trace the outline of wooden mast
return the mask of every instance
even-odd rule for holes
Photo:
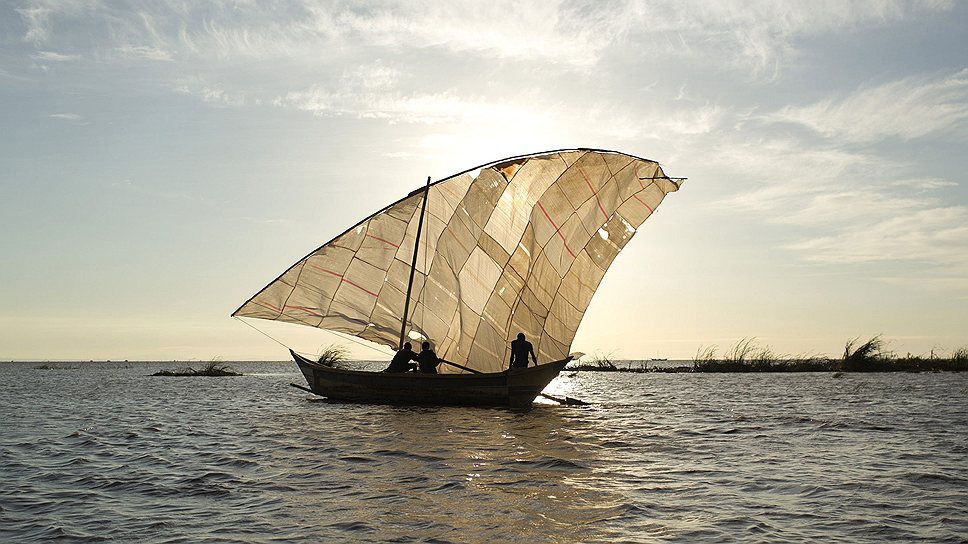
[[[398,350],[402,349],[405,342],[406,332],[410,302],[418,254],[419,244],[427,201],[429,195],[429,191],[431,178],[428,175],[418,223],[409,279],[402,321]]]

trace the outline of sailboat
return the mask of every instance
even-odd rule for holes
[[[615,151],[582,148],[549,151],[500,159],[430,183],[369,216],[298,261],[239,307],[232,316],[284,322],[340,332],[399,350],[406,341],[430,341],[443,362],[437,374],[369,372],[333,368],[289,350],[313,393],[333,400],[372,403],[527,407],[573,358],[570,347],[588,305],[613,260],[669,193],[678,190],[684,178],[667,177],[658,162]],[[522,332],[533,343],[538,365],[509,370],[510,341]]]

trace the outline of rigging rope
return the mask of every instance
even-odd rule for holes
[[[289,346],[238,316],[234,316],[234,318],[255,330],[266,337],[282,346],[288,350],[292,350],[303,355],[315,356],[312,354],[295,350]],[[375,351],[383,355],[394,355],[381,349],[365,343],[338,331],[322,329],[337,335],[357,344]]]
[[[244,320],[238,316],[232,316],[237,320],[250,327],[271,340],[279,344],[287,349],[291,349],[290,347],[258,328]]]
[[[368,344],[364,343],[345,333],[338,331],[330,330],[326,329],[326,331],[331,333],[336,334],[346,339],[359,345],[370,349],[379,353],[383,355],[388,355],[392,356],[396,352],[390,351],[383,351],[388,348],[381,349]]]

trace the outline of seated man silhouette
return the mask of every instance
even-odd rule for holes
[[[437,373],[437,368],[440,363],[440,361],[435,353],[431,348],[431,344],[427,341],[422,342],[422,351],[417,355],[417,359],[419,366],[419,371],[423,373]]]
[[[398,351],[393,357],[388,367],[382,372],[406,372],[417,369],[417,365],[411,361],[417,361],[417,354],[412,350],[412,346],[410,342],[406,342],[401,350]]]
[[[528,365],[528,354],[537,366],[537,361],[534,353],[532,344],[527,341],[524,333],[518,333],[517,339],[511,342],[511,349],[510,368],[526,368]]]

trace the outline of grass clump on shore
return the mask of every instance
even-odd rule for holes
[[[597,356],[588,361],[568,367],[568,370],[667,373],[796,372],[915,372],[968,371],[968,346],[956,349],[947,357],[937,356],[933,349],[929,355],[913,355],[899,356],[888,348],[888,342],[879,334],[863,342],[856,338],[846,341],[842,357],[831,357],[820,354],[779,355],[769,346],[758,343],[755,337],[746,337],[737,342],[720,356],[718,345],[699,346],[691,366],[633,366],[631,361],[627,366],[618,366],[607,356]]]
[[[731,347],[721,360],[716,358],[717,346],[712,346],[698,352],[693,364],[693,372],[753,372],[774,371],[782,362],[769,346],[762,346],[757,343],[755,338],[743,338]]]
[[[178,370],[163,370],[152,374],[152,376],[181,377],[203,376],[210,377],[237,376],[241,376],[242,374],[234,371],[228,366],[217,360],[209,361],[206,366],[199,370],[190,367]]]
[[[590,360],[585,362],[581,362],[573,366],[569,366],[569,370],[582,370],[605,371],[629,371],[633,372],[641,370],[635,369],[621,370],[611,361],[611,355],[602,356],[600,355],[596,355]]]
[[[955,350],[949,358],[935,356],[934,350],[927,356],[908,354],[902,357],[886,349],[886,342],[878,335],[857,346],[857,338],[847,342],[842,362],[842,370],[850,372],[883,372],[968,371],[968,347],[962,347]]]
[[[842,370],[852,372],[886,370],[891,366],[890,354],[884,350],[885,343],[879,334],[858,345],[859,338],[855,338],[846,342],[842,362]]]
[[[693,362],[692,372],[889,372],[968,371],[968,346],[955,350],[949,358],[936,357],[933,352],[929,357],[910,355],[901,358],[887,348],[887,343],[879,334],[862,343],[856,338],[846,342],[844,352],[840,360],[820,355],[777,356],[769,346],[761,346],[752,338],[744,338],[731,347],[723,358],[718,358],[716,346],[700,348]]]
[[[955,365],[959,365],[968,369],[968,347],[961,347],[953,352],[951,360]]]

